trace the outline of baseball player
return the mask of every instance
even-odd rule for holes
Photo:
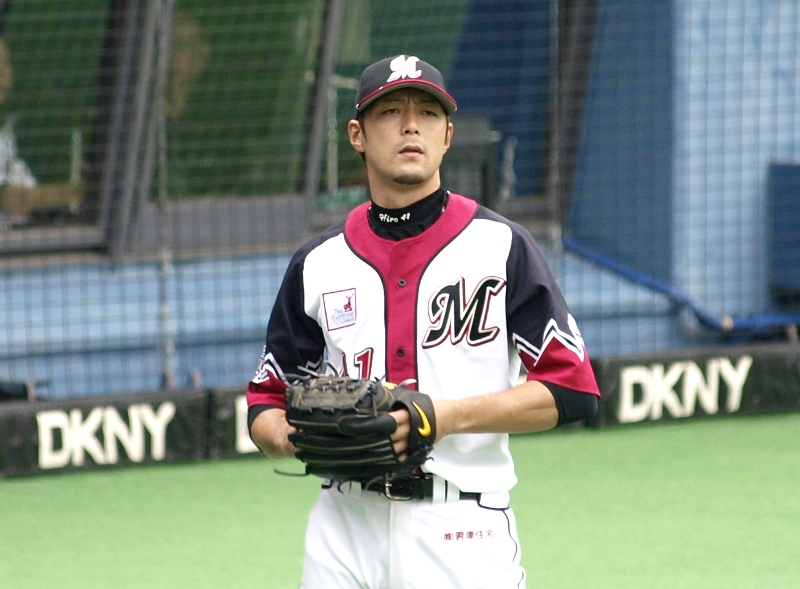
[[[519,588],[525,585],[513,510],[509,506],[509,492],[517,481],[508,445],[509,433],[541,431],[595,415],[599,392],[581,334],[534,238],[520,226],[441,185],[439,167],[455,132],[450,117],[457,107],[438,69],[414,56],[401,55],[380,60],[364,69],[358,88],[354,119],[348,122],[349,141],[365,162],[371,200],[355,208],[344,221],[303,245],[291,259],[269,321],[263,355],[247,393],[251,438],[268,457],[281,458],[296,454],[289,436],[296,431],[285,419],[286,375],[304,369],[399,382],[411,380],[418,391],[431,397],[435,415],[435,443],[427,461],[414,474],[389,484],[364,481],[324,481],[307,526],[302,589],[344,589]],[[398,424],[390,439],[401,459],[411,430],[408,410],[390,412]],[[520,385],[521,368],[527,376]]]

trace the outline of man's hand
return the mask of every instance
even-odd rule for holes
[[[389,413],[393,417],[397,423],[397,428],[391,436],[394,451],[398,456],[401,461],[405,460],[407,456],[406,451],[408,447],[408,439],[410,432],[411,425],[409,412],[405,409],[400,409]]]

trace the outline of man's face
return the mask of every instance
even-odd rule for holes
[[[449,148],[453,129],[441,104],[431,94],[412,88],[404,88],[389,93],[376,100],[363,115],[361,125],[356,121],[351,121],[348,130],[353,147],[365,155],[365,161],[371,182],[388,183],[395,185],[418,186],[429,182],[434,176],[438,177],[438,171],[445,153]]]

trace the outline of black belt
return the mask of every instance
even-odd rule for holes
[[[434,480],[432,475],[421,476],[401,477],[388,480],[379,479],[361,484],[363,489],[380,493],[393,500],[430,499],[434,498]],[[481,493],[459,491],[459,500],[469,500],[480,501]],[[335,487],[337,483],[323,484],[323,488]]]

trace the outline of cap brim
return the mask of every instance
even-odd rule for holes
[[[356,107],[357,114],[361,113],[371,104],[380,97],[401,87],[407,87],[419,89],[432,95],[441,103],[448,116],[457,110],[457,104],[453,97],[437,85],[431,82],[423,80],[403,79],[392,82],[386,84],[365,97]]]

